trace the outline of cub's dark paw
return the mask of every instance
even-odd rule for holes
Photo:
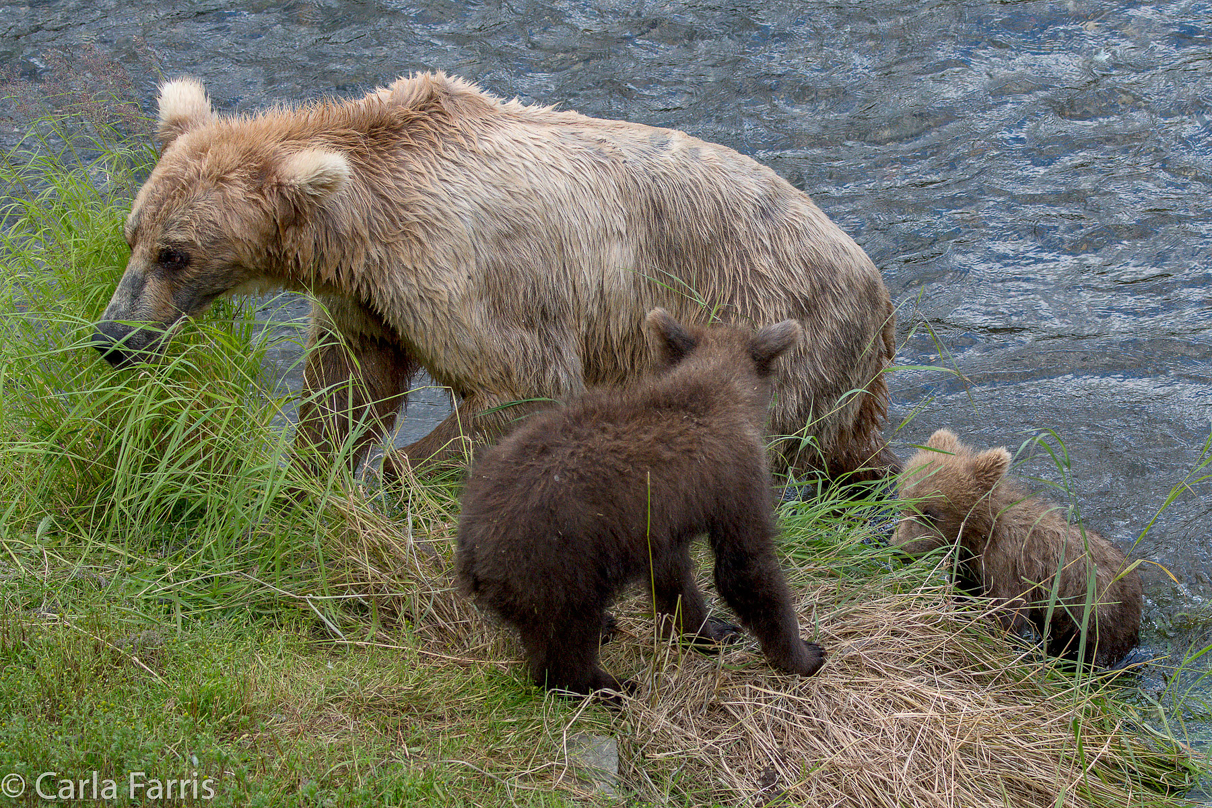
[[[633,680],[630,679],[601,687],[594,691],[593,696],[595,701],[613,709],[622,709],[626,697],[630,697],[635,695],[639,688],[638,684]]]
[[[738,642],[743,638],[743,631],[742,627],[717,617],[709,617],[704,629],[710,632],[711,638],[718,642],[726,644]]]
[[[603,616],[599,640],[600,644],[605,644],[614,638],[618,632],[618,623],[615,617],[608,613]]]
[[[717,617],[708,617],[706,621],[696,634],[684,636],[684,641],[696,650],[708,653],[717,653],[722,646],[738,642],[743,638],[743,631],[741,627]]]
[[[804,645],[806,652],[804,663],[800,669],[793,672],[806,676],[815,674],[823,665],[826,659],[826,654],[823,648],[819,645],[815,643],[805,641]]]
[[[767,658],[772,667],[787,673],[808,676],[815,674],[824,664],[826,657],[824,649],[815,643],[805,641],[797,638],[797,642],[776,653],[768,653]]]

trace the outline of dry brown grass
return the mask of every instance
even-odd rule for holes
[[[606,668],[641,682],[640,692],[612,716],[624,787],[645,802],[682,804],[948,807],[1173,805],[1180,802],[1137,783],[1181,783],[1188,764],[1180,749],[1160,750],[1139,739],[1112,710],[1099,682],[1061,674],[1047,664],[1019,655],[990,629],[993,623],[970,607],[957,606],[940,576],[899,572],[850,579],[819,567],[789,571],[800,600],[802,627],[829,651],[828,663],[818,676],[803,678],[774,673],[749,641],[710,657],[656,639],[647,600],[636,594],[617,605],[620,634],[602,650]],[[449,559],[454,545],[450,501],[414,501],[404,529],[350,501],[341,506],[353,529],[345,532],[343,584],[404,618],[423,658],[456,671],[477,665],[501,666],[519,674],[517,687],[524,688],[518,644],[454,591]],[[584,781],[569,763],[534,760],[534,739],[521,739],[512,760],[467,761],[488,776],[523,788],[557,788],[584,794]],[[550,740],[573,735],[577,712],[554,710],[546,730]]]
[[[628,705],[628,726],[632,734],[625,757],[632,765],[631,779],[660,768],[702,788],[694,797],[731,805],[741,801],[763,804],[782,798],[792,804],[943,807],[1138,804],[1148,796],[1121,776],[1123,744],[1132,742],[1118,722],[1106,719],[1092,700],[1093,692],[1050,686],[1029,662],[1013,659],[1002,643],[987,641],[987,625],[971,626],[972,614],[961,614],[938,584],[896,594],[833,580],[808,589],[801,608],[804,621],[819,620],[818,641],[831,651],[828,665],[815,677],[805,679],[774,674],[750,649],[730,651],[718,662],[689,654],[677,665],[655,665],[646,693]],[[1085,756],[1078,754],[1074,725],[1084,732]]]

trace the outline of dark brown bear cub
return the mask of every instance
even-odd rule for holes
[[[642,579],[653,594],[655,607],[688,639],[723,639],[733,628],[710,619],[695,583],[688,545],[698,534],[707,533],[714,556],[716,589],[760,642],[767,660],[778,670],[813,675],[825,660],[821,648],[800,638],[796,614],[774,552],[775,523],[770,476],[763,442],[774,362],[801,339],[802,326],[790,319],[752,333],[724,326],[702,329],[684,327],[660,308],[646,318],[647,335],[661,360],[657,374],[632,389],[593,391],[564,407],[534,416],[474,464],[463,499],[457,550],[457,573],[466,592],[519,630],[534,681],[548,688],[587,694],[603,689],[621,691],[620,682],[600,667],[597,648],[607,609],[624,586]]]
[[[909,462],[902,477],[901,496],[909,502],[912,513],[899,522],[893,541],[915,555],[946,544],[957,544],[967,554],[968,564],[982,592],[996,601],[1000,621],[1008,628],[1021,630],[1029,620],[1047,639],[1050,654],[1076,656],[1083,623],[1087,624],[1085,659],[1103,667],[1114,665],[1136,645],[1141,621],[1143,593],[1140,577],[1114,545],[1093,531],[1069,523],[1055,506],[1027,494],[1015,481],[1005,476],[1012,458],[1004,447],[975,453],[947,429],[938,430]],[[1047,609],[1055,596],[1050,621]],[[1087,604],[1094,604],[1087,618]]]

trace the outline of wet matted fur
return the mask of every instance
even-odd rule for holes
[[[1076,655],[1083,621],[1088,623],[1085,657],[1101,666],[1113,666],[1137,644],[1142,610],[1143,592],[1140,577],[1114,545],[1090,529],[1068,523],[1057,506],[1027,494],[1017,482],[1005,476],[1012,458],[1004,447],[976,453],[947,429],[936,431],[922,449],[910,459],[903,474],[901,495],[910,504],[910,512],[899,524],[893,540],[915,554],[947,544],[958,544],[981,590],[1000,604],[999,617],[1009,628],[1022,629],[1027,620],[1047,636],[1050,653]],[[1049,623],[1048,605],[1056,596]],[[1087,603],[1095,604],[1086,618]]]
[[[458,396],[457,410],[429,434],[403,450],[409,460],[462,455],[466,438],[491,442],[520,414],[548,400],[567,400],[592,386],[631,383],[652,369],[640,326],[651,307],[663,306],[682,322],[705,325],[711,318],[747,326],[795,319],[808,337],[776,364],[770,434],[800,436],[781,442],[776,463],[837,474],[898,465],[880,436],[888,400],[883,372],[894,357],[894,309],[879,273],[864,252],[805,195],[767,168],[730,149],[673,131],[497,99],[465,81],[435,73],[410,76],[357,100],[278,108],[247,116],[217,116],[201,84],[185,78],[161,87],[159,114],[160,159],[132,205],[125,232],[132,249],[130,261],[96,332],[95,344],[116,365],[155,354],[172,324],[205,310],[216,297],[237,290],[280,288],[311,291],[319,300],[312,313],[299,438],[323,462],[361,425],[351,457],[355,460],[393,423],[419,367]]]

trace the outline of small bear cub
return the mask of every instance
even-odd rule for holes
[[[646,333],[659,362],[655,374],[631,389],[590,391],[567,405],[534,416],[475,462],[463,497],[455,566],[463,590],[519,630],[532,677],[539,686],[579,694],[630,689],[598,665],[601,630],[613,621],[606,611],[625,585],[643,580],[660,615],[663,633],[674,627],[687,640],[716,643],[735,633],[736,627],[710,617],[696,584],[688,546],[698,534],[706,533],[715,558],[714,578],[719,593],[758,640],[770,664],[783,671],[811,676],[824,664],[823,649],[801,639],[792,600],[774,552],[775,521],[772,486],[764,440],[774,361],[801,341],[802,326],[790,319],[752,333],[731,327],[687,328],[659,307],[646,315]]]
[[[1076,658],[1087,602],[1097,605],[1089,615],[1085,659],[1103,668],[1115,665],[1137,644],[1144,596],[1140,577],[1117,548],[1095,532],[1067,522],[1058,507],[1027,494],[1017,482],[1005,476],[1012,458],[1004,447],[976,453],[947,429],[940,429],[908,463],[902,476],[900,494],[907,503],[906,516],[898,523],[893,541],[912,555],[957,542],[965,556],[967,568],[982,592],[996,601],[998,618],[1006,628],[1021,633],[1029,621],[1048,641],[1049,654]],[[1048,605],[1055,589],[1056,600],[1048,626]]]

